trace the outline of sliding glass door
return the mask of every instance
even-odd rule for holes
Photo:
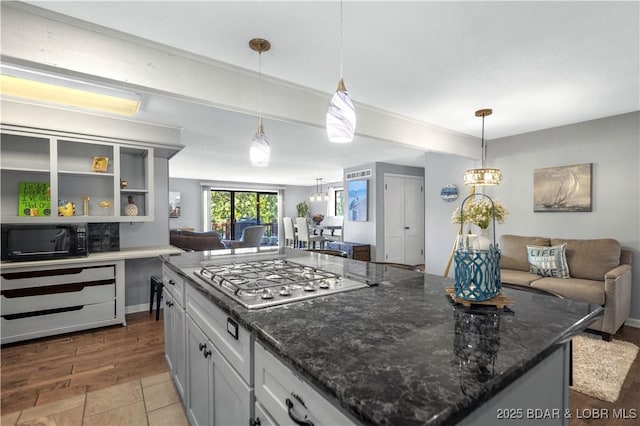
[[[217,231],[224,240],[239,240],[246,226],[265,225],[265,235],[261,245],[278,245],[278,194],[273,192],[236,191],[222,190],[210,190],[211,220],[211,229]]]

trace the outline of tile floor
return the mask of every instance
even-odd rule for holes
[[[178,394],[168,373],[162,373],[91,392],[12,413],[2,414],[1,425],[8,426],[44,425],[49,426],[110,426],[114,425],[131,426],[176,426],[189,425]]]

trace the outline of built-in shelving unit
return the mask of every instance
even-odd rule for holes
[[[0,203],[2,223],[127,222],[145,222],[154,220],[153,171],[154,148],[149,146],[128,145],[125,141],[57,132],[3,125],[1,129],[0,152],[1,194]],[[36,206],[38,213],[35,217],[19,211],[19,186],[21,182],[35,182],[47,184],[51,200],[44,205]],[[58,203],[61,199],[75,204],[75,214],[71,216],[58,216]],[[94,157],[103,157],[108,159],[106,171],[96,171],[92,169]],[[139,210],[136,216],[125,215],[125,209],[130,195]],[[83,207],[84,197],[89,197],[88,212]],[[107,207],[99,207],[102,200],[112,204]]]

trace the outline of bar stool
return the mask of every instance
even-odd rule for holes
[[[160,309],[160,303],[162,296],[163,285],[162,278],[158,276],[152,276],[150,282],[150,304],[149,313],[151,314],[153,310],[154,298],[154,294],[155,292],[156,308],[156,321],[160,320],[159,319]]]

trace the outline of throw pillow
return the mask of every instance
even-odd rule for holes
[[[530,265],[530,272],[546,277],[570,278],[569,271],[565,253],[566,243],[565,244],[553,246],[535,246],[527,245],[527,249],[528,261]]]

